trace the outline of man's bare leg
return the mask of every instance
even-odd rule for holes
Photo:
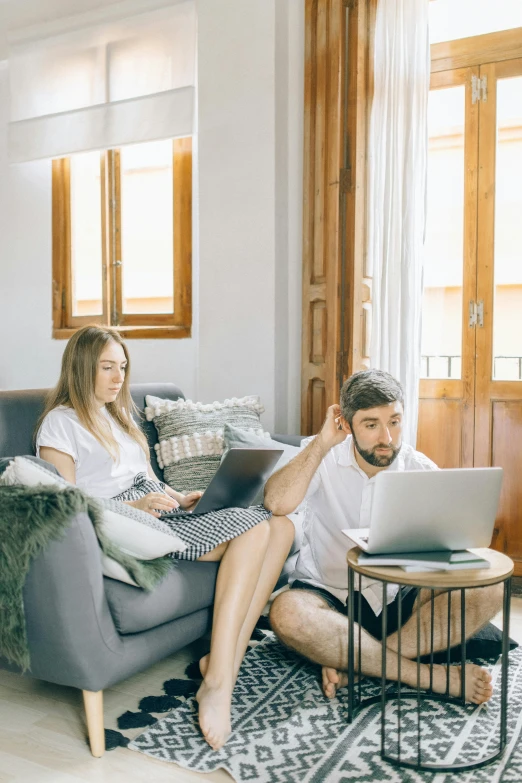
[[[465,595],[466,639],[472,638],[500,609],[502,604],[503,588],[502,584],[483,588],[467,589]],[[428,654],[431,649],[431,590],[423,589],[416,600],[412,614],[401,630],[401,656],[412,659],[417,657],[417,603],[421,604],[420,619],[420,656]],[[434,590],[434,627],[433,642],[434,652],[446,649],[448,641],[448,591]],[[460,591],[453,591],[451,595],[450,624],[450,642],[453,647],[461,642],[461,604]],[[323,666],[323,688],[327,696],[332,697],[338,688],[348,684],[347,674]],[[398,631],[387,637],[386,646],[397,653],[399,636]],[[484,690],[492,690],[490,685]]]
[[[323,666],[338,672],[347,670],[348,662],[347,640],[348,622],[346,617],[332,609],[319,595],[303,590],[291,590],[279,595],[273,603],[270,616],[272,627],[282,642],[305,657]],[[382,648],[381,643],[361,628],[361,673],[375,677],[381,677]],[[476,665],[468,665],[465,672],[467,700],[476,703],[486,701],[491,697],[490,674]],[[401,681],[413,687],[417,687],[417,664],[406,657],[400,657]],[[387,649],[386,662],[387,679],[398,680],[399,658],[395,651]],[[438,665],[433,672],[433,690],[442,694],[446,689],[446,668]],[[455,696],[461,695],[460,673],[457,667],[450,667],[450,693]],[[422,663],[419,668],[421,689],[426,690],[430,687],[430,667]],[[358,629],[354,641],[355,656],[358,660]]]
[[[465,592],[465,635],[467,639],[474,635],[502,608],[503,585],[494,585],[489,587],[468,589]],[[411,616],[401,629],[401,655],[408,658],[414,658],[417,654],[417,602],[421,603],[420,620],[420,656],[430,653],[431,647],[431,591],[426,589],[420,591]],[[434,651],[446,650],[448,643],[448,591],[435,591],[433,641]],[[453,647],[461,642],[461,590],[451,591],[450,620],[450,642]],[[396,631],[388,637],[386,643],[388,648],[397,652],[399,635]]]
[[[295,534],[294,524],[286,517],[273,517],[269,520],[270,532],[270,538],[255,591],[238,638],[234,666],[234,683],[237,676],[255,625],[269,598],[278,579],[293,542]],[[206,654],[200,661],[200,671],[204,678],[207,670],[210,654]]]

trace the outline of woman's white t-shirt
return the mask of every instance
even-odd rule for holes
[[[115,423],[105,407],[100,410],[106,416],[120,451],[119,461],[114,461],[109,453],[79,421],[74,409],[61,406],[49,412],[43,421],[37,436],[36,446],[39,457],[41,447],[49,447],[68,454],[74,459],[76,472],[76,485],[91,496],[103,498],[111,498],[129,488],[133,483],[134,477],[139,473],[148,472],[148,461],[141,447]]]

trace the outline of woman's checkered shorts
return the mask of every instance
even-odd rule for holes
[[[233,539],[271,517],[271,512],[260,505],[247,508],[228,508],[199,515],[189,513],[179,510],[161,515],[161,520],[168,525],[179,538],[187,544],[187,549],[183,552],[174,552],[171,556],[176,559],[195,560],[214,549],[220,544]],[[151,492],[165,493],[165,483],[150,479],[146,473],[140,473],[135,478],[132,486],[112,499],[120,501],[136,500]]]

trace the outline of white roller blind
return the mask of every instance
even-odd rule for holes
[[[60,31],[48,25],[11,36],[9,56],[10,108],[9,145],[10,161],[17,162],[66,155],[71,153],[186,135],[193,133],[196,38],[195,0],[182,0],[163,8],[136,13],[136,1],[115,4],[120,17],[100,20],[86,14],[60,21]]]

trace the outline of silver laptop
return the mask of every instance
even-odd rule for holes
[[[193,509],[186,513],[201,514],[232,507],[246,508],[250,505],[273,471],[276,464],[283,453],[284,449],[244,448],[231,448],[226,454],[204,493]]]
[[[354,543],[369,554],[377,554],[453,550],[461,550],[473,547],[486,547],[490,546],[499,500],[503,474],[502,468],[474,468],[470,469],[448,469],[436,471],[383,471],[376,476],[370,519],[370,529],[347,529],[343,531]]]

